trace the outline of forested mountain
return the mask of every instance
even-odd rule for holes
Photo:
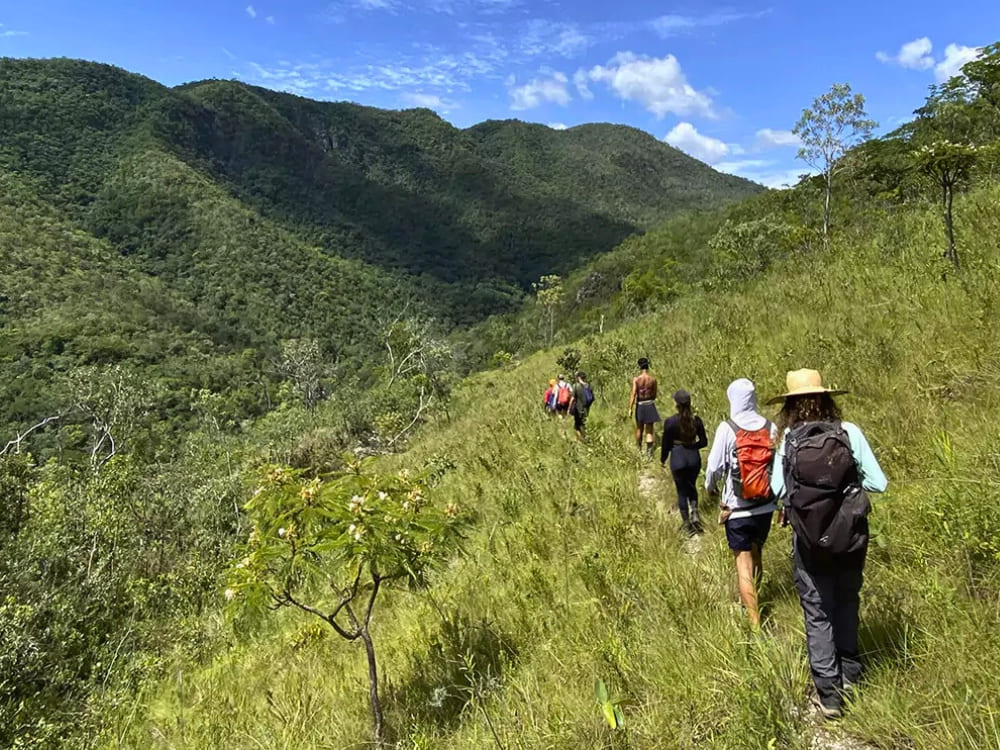
[[[113,67],[72,60],[2,60],[0,64],[0,164],[8,210],[1,218],[12,264],[5,268],[4,336],[0,353],[0,425],[25,425],[59,407],[38,383],[79,365],[131,364],[141,369],[166,368],[176,385],[216,389],[219,367],[206,359],[235,359],[243,371],[227,382],[256,384],[238,398],[234,417],[258,413],[268,400],[266,363],[284,339],[316,340],[325,359],[364,381],[385,328],[403,308],[409,315],[436,322],[444,330],[519,307],[529,284],[545,273],[564,272],[680,210],[712,207],[756,193],[760,187],[717,172],[637,130],[597,124],[562,132],[518,122],[493,122],[458,130],[428,110],[386,111],[344,103],[320,103],[228,81],[206,81],[172,89]],[[37,273],[38,264],[59,267],[70,273]],[[182,409],[184,397],[173,396],[171,410]],[[82,274],[78,249],[90,258]],[[40,364],[43,351],[59,355]]]

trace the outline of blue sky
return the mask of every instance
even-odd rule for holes
[[[112,63],[170,85],[207,78],[234,78],[319,99],[348,100],[388,108],[429,106],[460,128],[488,119],[518,118],[559,127],[597,121],[635,125],[721,169],[777,187],[806,169],[796,158],[791,129],[803,108],[835,82],[848,82],[867,97],[869,113],[887,130],[907,118],[922,102],[928,86],[954,72],[983,45],[1000,40],[999,0],[957,0],[946,5],[928,0],[843,0],[831,3],[797,0],[655,2],[575,0],[110,0],[82,3],[77,0],[9,0],[0,4],[0,55],[22,57],[75,57]]]

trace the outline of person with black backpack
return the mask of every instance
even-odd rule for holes
[[[704,532],[699,517],[697,481],[702,465],[700,450],[708,446],[703,420],[692,411],[690,394],[684,390],[679,390],[672,394],[678,413],[669,417],[663,423],[661,454],[661,467],[665,467],[669,457],[670,469],[677,493],[678,507],[682,520],[682,529],[688,536]]]
[[[573,385],[569,409],[574,418],[574,426],[578,439],[582,441],[586,439],[586,420],[591,406],[594,400],[594,394],[584,372],[580,371],[575,374],[577,382]]]
[[[819,371],[804,369],[786,373],[787,392],[769,402],[783,402],[778,422],[783,439],[776,453],[771,488],[782,504],[783,522],[791,525],[793,532],[793,568],[795,581],[804,615],[808,656],[816,692],[813,701],[826,719],[841,717],[845,696],[852,694],[862,672],[858,643],[860,593],[869,538],[867,517],[871,507],[866,492],[884,492],[887,486],[886,478],[863,433],[856,425],[843,420],[833,396],[847,391],[824,388]]]

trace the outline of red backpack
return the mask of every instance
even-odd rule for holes
[[[758,505],[772,500],[771,481],[771,472],[775,450],[771,434],[772,426],[771,421],[766,421],[763,428],[751,431],[742,429],[731,420],[726,420],[735,435],[735,444],[731,458],[731,466],[732,488],[737,498],[747,504]]]
[[[569,402],[570,402],[572,393],[571,389],[568,385],[560,384],[558,387],[557,403],[559,407],[568,406]]]

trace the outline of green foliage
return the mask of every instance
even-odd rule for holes
[[[727,220],[708,244],[712,254],[713,273],[710,281],[723,285],[735,282],[744,282],[761,274],[775,263],[786,260],[795,243],[797,233],[795,228],[781,222],[774,217],[767,217],[738,223]]]

